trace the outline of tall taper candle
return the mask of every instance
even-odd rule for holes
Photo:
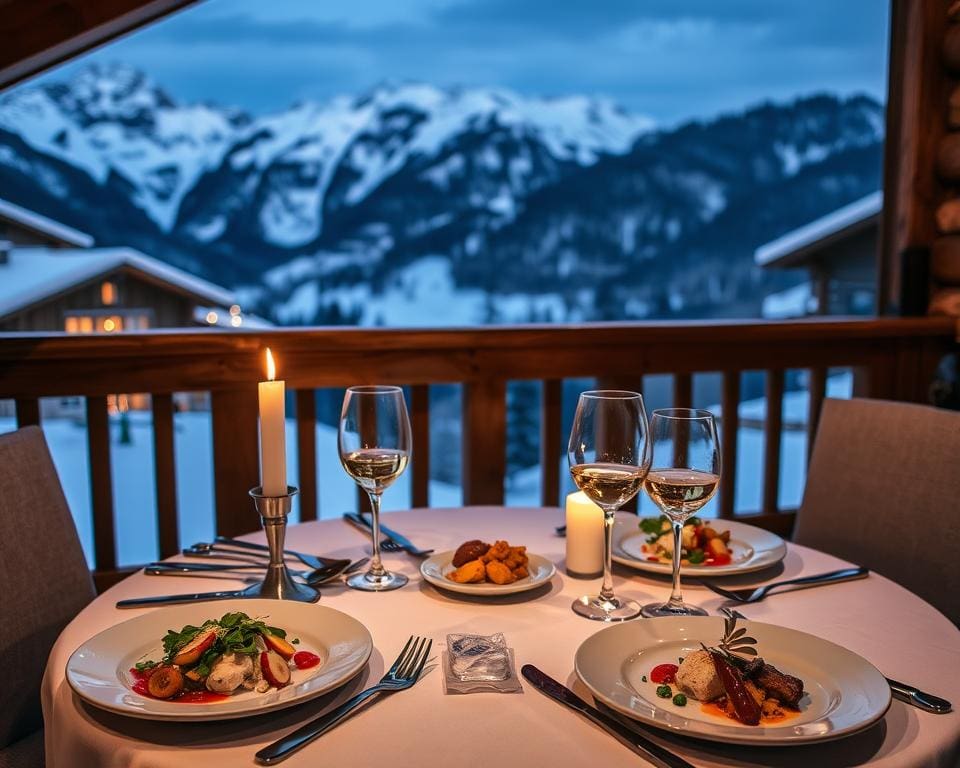
[[[275,379],[276,373],[273,357],[269,348],[266,349],[266,357],[268,380],[259,383],[260,449],[260,468],[262,492],[264,496],[284,496],[287,492],[285,444],[285,381]]]

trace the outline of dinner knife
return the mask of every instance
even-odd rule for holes
[[[550,677],[533,665],[527,664],[521,668],[521,674],[538,689],[557,701],[575,710],[612,735],[619,741],[637,754],[650,761],[659,768],[695,768],[690,763],[656,743],[635,732],[616,720],[587,703],[568,688]]]
[[[260,585],[256,584],[251,587],[239,590],[229,590],[200,593],[156,596],[119,600],[116,604],[116,608],[126,608],[145,607],[157,605],[189,603],[197,601],[208,601],[235,598],[257,597]]]
[[[422,557],[429,556],[434,550],[422,550],[414,545],[409,539],[384,525],[381,522],[379,526],[380,533],[394,542],[399,546],[410,554],[415,556]],[[359,513],[347,512],[343,514],[344,519],[365,530],[371,530],[371,523]]]

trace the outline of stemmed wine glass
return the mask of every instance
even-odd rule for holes
[[[716,426],[713,414],[705,410],[680,408],[654,410],[651,424],[651,438],[653,446],[653,461],[645,482],[645,491],[671,522],[673,537],[673,581],[670,599],[665,603],[648,604],[643,607],[643,615],[648,617],[706,615],[706,610],[683,603],[680,587],[680,567],[682,543],[682,532],[685,521],[709,502],[720,486],[721,466]]]
[[[568,457],[571,473],[576,484],[588,497],[603,510],[605,527],[603,580],[599,595],[581,597],[573,603],[572,610],[582,616],[599,621],[622,621],[639,615],[642,607],[635,601],[618,597],[614,594],[611,574],[612,534],[617,510],[639,492],[650,466],[647,419],[641,395],[635,392],[612,390],[585,391],[580,396],[569,440]]]
[[[381,563],[379,523],[380,503],[382,492],[397,479],[407,466],[411,451],[411,430],[402,389],[397,386],[351,386],[345,393],[339,426],[338,443],[340,460],[345,470],[369,496],[372,511],[371,518],[373,552],[370,567],[365,573],[356,574],[348,578],[346,583],[351,588],[368,591],[386,591],[402,587],[408,580],[405,575],[387,571]]]

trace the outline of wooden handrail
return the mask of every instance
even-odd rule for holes
[[[173,392],[207,391],[211,396],[216,513],[218,531],[232,536],[250,527],[248,489],[258,477],[256,382],[262,378],[262,349],[269,345],[279,360],[281,376],[295,393],[302,519],[317,516],[316,453],[314,388],[378,382],[411,386],[411,419],[418,451],[413,464],[412,503],[429,504],[429,385],[440,382],[462,383],[462,481],[465,504],[502,504],[506,469],[507,383],[516,379],[541,381],[541,497],[545,504],[558,504],[563,380],[576,377],[595,378],[600,385],[642,390],[644,374],[673,374],[673,405],[691,405],[694,373],[722,372],[721,448],[726,480],[721,484],[720,516],[734,516],[741,372],[766,370],[768,410],[764,430],[762,513],[749,520],[789,534],[793,514],[778,509],[782,398],[786,370],[807,369],[810,377],[809,438],[813,437],[830,367],[853,368],[857,395],[924,401],[930,375],[943,353],[956,347],[956,322],[945,318],[817,319],[791,322],[631,323],[455,329],[287,329],[258,332],[164,331],[112,335],[14,334],[0,337],[0,398],[16,399],[18,424],[37,422],[39,397],[78,396],[86,397],[97,570],[117,571],[106,395],[120,392],[153,394],[158,525],[163,555],[175,549],[177,533],[171,402]]]

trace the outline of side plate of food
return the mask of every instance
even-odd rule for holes
[[[672,617],[612,626],[593,635],[580,645],[575,658],[576,673],[598,699],[621,713],[651,726],[712,741],[737,744],[778,745],[824,741],[841,738],[866,729],[884,716],[891,702],[890,687],[878,669],[852,651],[807,633],[758,622],[742,622],[716,617]]]
[[[544,557],[526,552],[525,546],[511,546],[508,541],[498,540],[491,544],[478,539],[465,542],[456,549],[436,554],[421,563],[420,571],[426,581],[442,589],[459,593],[480,596],[500,596],[534,589],[550,581],[556,571],[555,565]]]
[[[162,608],[111,627],[86,641],[72,654],[67,664],[66,677],[73,690],[92,705],[114,712],[143,719],[192,721],[245,717],[287,707],[322,694],[344,684],[363,669],[373,649],[371,635],[362,624],[346,614],[324,606],[271,600],[234,600]]]
[[[752,572],[775,565],[786,556],[786,544],[780,536],[760,528],[735,520],[692,519],[684,527],[681,572],[686,575],[695,575],[707,578]],[[638,570],[669,575],[672,571],[672,534],[664,517],[640,517],[625,513],[619,513],[614,527],[612,559],[616,562]]]

